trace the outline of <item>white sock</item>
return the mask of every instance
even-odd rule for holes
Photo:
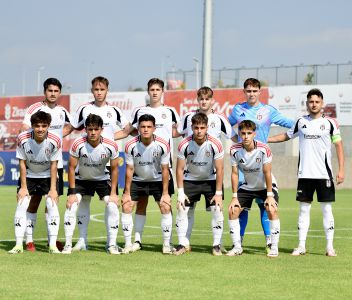
[[[132,213],[128,214],[129,213],[122,213],[121,216],[121,221],[123,233],[125,241],[125,247],[131,246],[132,244],[132,236],[133,224],[133,220]]]
[[[230,232],[230,236],[232,241],[232,244],[236,247],[241,247],[241,243],[240,228],[239,218],[232,220],[229,219],[228,222]]]
[[[170,213],[164,214],[161,215],[161,225],[163,240],[163,245],[166,246],[170,246],[170,242],[172,230],[172,216],[171,211]]]
[[[179,243],[181,245],[185,246],[189,246],[189,240],[188,240],[186,235],[188,226],[188,215],[189,207],[185,207],[185,209],[183,209],[182,207],[178,209],[176,219],[176,229],[178,237]]]
[[[87,195],[84,195],[81,201],[78,206],[77,217],[77,223],[79,231],[79,238],[84,240],[86,245],[87,245],[88,224],[89,224],[90,218],[90,208],[91,196]]]
[[[27,218],[27,210],[29,205],[30,199],[31,198],[27,196],[22,199],[21,203],[18,203],[17,206],[14,218],[15,235],[16,239],[16,246],[23,246],[23,242],[24,236],[26,230]]]
[[[306,241],[309,228],[310,224],[310,216],[311,204],[309,203],[304,202],[300,202],[300,209],[298,221],[298,227],[299,243],[298,247],[304,249],[306,249]]]
[[[280,233],[280,220],[278,219],[274,220],[270,220],[270,224],[271,238],[271,247],[275,249],[278,248]]]
[[[137,241],[141,242],[142,240],[142,236],[144,228],[144,227],[146,220],[146,216],[144,215],[135,214],[134,224],[135,230],[135,241]]]
[[[188,215],[188,227],[186,235],[187,238],[190,242],[191,234],[192,232],[195,219],[195,210],[197,202],[194,202],[194,206],[189,208]]]
[[[326,249],[329,250],[333,249],[334,228],[334,219],[332,211],[332,203],[330,202],[320,202],[323,215],[323,224],[325,232],[327,243]]]
[[[71,205],[71,208],[67,208],[65,212],[64,219],[64,228],[66,240],[65,245],[70,246],[72,246],[72,239],[74,232],[74,231],[76,224],[76,216],[78,208],[78,204],[79,203],[75,202]]]
[[[224,217],[222,212],[218,206],[212,206],[211,209],[212,218],[211,223],[213,235],[213,246],[216,246],[221,244],[222,235],[223,231],[223,227]]]
[[[49,241],[49,246],[55,246],[56,248],[56,242],[58,234],[60,224],[60,220],[59,211],[57,205],[54,200],[53,202],[50,197],[46,197],[46,205],[48,212],[48,223],[47,221],[48,228],[48,232],[50,243]]]
[[[26,215],[27,219],[26,236],[26,243],[34,242],[33,241],[33,234],[36,223],[37,217],[37,213],[33,213],[27,212]]]
[[[109,201],[106,206],[105,209],[105,222],[107,233],[107,244],[109,247],[112,246],[116,246],[117,234],[118,234],[119,218],[119,212],[117,204]]]

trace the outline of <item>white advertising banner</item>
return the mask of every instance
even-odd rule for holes
[[[325,107],[323,112],[327,115],[337,119],[338,123],[343,126],[352,125],[352,84],[340,84],[338,85],[311,85],[275,87],[269,89],[269,104],[278,109],[281,113],[290,118],[295,119],[302,115],[307,114],[306,107],[306,97],[309,90],[315,88],[320,89],[324,96]]]
[[[125,116],[130,119],[133,109],[138,106],[142,106],[146,105],[147,98],[149,100],[147,92],[110,92],[107,97],[107,101],[109,104],[118,106],[122,111]],[[93,95],[90,93],[78,93],[70,95],[70,112],[73,116],[79,106],[85,103],[89,102],[94,101]]]

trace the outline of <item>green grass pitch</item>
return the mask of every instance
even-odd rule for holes
[[[198,206],[196,212],[196,220],[191,242],[192,252],[179,257],[161,255],[161,245],[160,214],[155,203],[150,198],[146,227],[143,238],[144,250],[128,255],[111,256],[104,252],[105,243],[104,204],[94,197],[91,207],[91,221],[89,225],[89,251],[67,255],[48,255],[46,243],[46,227],[44,221],[44,202],[40,205],[34,238],[37,246],[37,253],[26,252],[21,255],[10,255],[6,252],[14,246],[13,218],[15,209],[15,187],[2,186],[0,190],[0,297],[5,299],[62,299],[67,298],[108,299],[270,299],[349,299],[352,293],[352,223],[351,190],[337,190],[337,201],[333,207],[335,219],[335,240],[334,244],[338,254],[336,258],[325,257],[325,235],[323,229],[321,211],[318,203],[314,201],[311,213],[311,225],[307,243],[307,255],[300,257],[290,257],[291,250],[298,245],[297,230],[298,205],[294,199],[295,190],[280,190],[280,203],[279,212],[281,221],[280,254],[277,259],[270,259],[265,256],[265,242],[260,225],[258,208],[254,204],[250,216],[244,243],[244,254],[239,257],[212,257],[211,252],[211,243],[210,214],[205,212],[203,201]],[[227,224],[227,210],[230,194],[229,189],[225,195],[225,226],[223,241],[225,248],[230,248],[231,244]],[[61,221],[59,239],[64,242],[63,217],[65,206],[65,196],[60,201]],[[123,247],[123,237],[120,229],[118,237],[118,244]],[[177,237],[174,229],[173,242],[177,245]]]

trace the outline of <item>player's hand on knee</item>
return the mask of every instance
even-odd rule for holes
[[[236,212],[236,210],[241,210],[241,206],[239,202],[237,197],[233,197],[230,203],[229,207],[229,211],[231,214],[235,214]]]
[[[56,190],[49,190],[48,195],[47,193],[47,198],[50,198],[52,202],[52,205],[57,204],[59,199],[58,196],[58,194]]]
[[[275,197],[269,196],[268,196],[265,201],[264,203],[264,207],[265,207],[267,211],[277,211],[278,209],[277,203],[274,198]]]
[[[222,195],[216,195],[216,193],[210,201],[210,203],[215,203],[215,205],[217,208],[218,206],[221,212],[223,210]]]
[[[20,188],[20,189],[17,194],[17,201],[20,205],[22,202],[24,197],[27,197],[25,196],[29,197],[29,193],[27,188]]]
[[[121,199],[121,204],[123,208],[126,207],[124,208],[129,208],[133,205],[131,195],[129,194],[123,193]]]
[[[185,206],[186,202],[189,203],[190,203],[189,199],[188,198],[185,194],[182,195],[178,194],[177,203],[177,209],[179,209],[183,208],[185,211],[186,204]]]
[[[160,206],[168,206],[166,207],[171,208],[171,199],[169,194],[162,194],[160,201]]]
[[[77,194],[70,194],[67,199],[66,206],[67,209],[71,209],[73,203],[78,202],[79,202],[77,196]]]
[[[115,194],[111,194],[109,197],[109,202],[113,202],[114,203],[119,207],[119,196]]]

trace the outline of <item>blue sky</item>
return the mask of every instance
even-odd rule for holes
[[[99,74],[109,78],[112,91],[125,91],[130,87],[145,87],[147,80],[152,77],[161,76],[162,70],[171,71],[173,65],[177,69],[194,69],[193,57],[202,58],[203,0],[130,0],[126,1],[116,0],[107,1],[75,0],[46,1],[42,0],[21,1],[17,0],[8,1],[0,0],[1,5],[0,26],[0,94],[5,91],[6,95],[33,95],[37,93],[37,81],[39,68],[41,80],[47,77],[57,77],[66,86],[70,87],[70,92],[87,92],[88,79]],[[213,68],[249,66],[250,67],[301,64],[339,63],[352,60],[352,24],[351,20],[352,2],[348,0],[274,1],[249,1],[213,0]]]

